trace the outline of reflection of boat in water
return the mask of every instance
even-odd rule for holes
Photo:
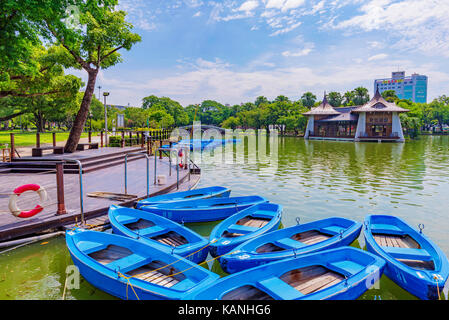
[[[180,147],[189,147],[191,151],[196,150],[204,150],[211,149],[224,145],[228,143],[237,143],[241,142],[241,139],[223,139],[219,140],[213,139],[208,140],[196,139],[185,139],[187,140],[182,140],[177,143],[173,143],[173,148]],[[165,145],[161,148],[168,148],[171,146],[167,145]]]

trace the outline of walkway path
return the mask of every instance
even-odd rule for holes
[[[64,174],[65,203],[67,211],[66,215],[57,216],[57,201],[56,178],[55,174],[0,174],[0,233],[0,241],[19,237],[63,226],[80,220],[80,200],[79,175]],[[107,213],[108,206],[121,203],[107,199],[87,197],[87,193],[100,192],[125,193],[124,186],[124,165],[118,165],[113,167],[91,172],[83,175],[83,202],[85,217],[95,217]],[[31,183],[35,183],[45,187],[48,193],[49,198],[48,202],[44,204],[45,210],[39,214],[29,219],[22,219],[14,217],[8,210],[9,196],[16,187]],[[147,189],[146,168],[146,159],[141,159],[128,163],[128,194],[135,195],[139,198],[145,198]],[[172,165],[172,174],[169,176],[169,162],[167,157],[157,161],[157,175],[164,175],[168,178],[166,185],[154,185],[154,157],[150,158],[150,196],[176,190],[177,180],[176,167]],[[25,210],[34,208],[39,199],[34,192],[28,192],[19,197],[18,207]],[[189,175],[187,170],[179,170],[180,188],[186,190],[194,186],[199,181],[199,176]],[[121,204],[133,205],[133,201]]]

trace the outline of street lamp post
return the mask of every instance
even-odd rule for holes
[[[103,92],[104,100],[104,104],[105,122],[105,146],[108,146],[108,125],[107,114],[106,97],[109,96],[109,92]]]

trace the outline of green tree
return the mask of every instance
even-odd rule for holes
[[[118,51],[122,49],[130,50],[134,44],[141,40],[139,35],[131,32],[133,26],[125,20],[126,12],[114,9],[118,3],[116,0],[91,0],[85,1],[81,0],[63,1],[46,0],[41,2],[34,15],[48,40],[56,44],[66,56],[65,67],[72,67],[85,70],[88,76],[88,80],[82,102],[65,146],[65,152],[74,152],[78,143],[88,116],[98,74],[101,69],[106,69],[122,61],[121,56]],[[74,28],[66,23],[66,10],[69,3],[75,5],[78,11],[80,24],[79,28]]]
[[[232,117],[232,116],[222,122],[221,127],[225,128],[229,128],[234,130],[235,129],[240,126],[240,119],[236,117]]]
[[[269,100],[264,96],[261,96],[257,97],[254,104],[258,107],[262,105],[263,104],[268,104],[269,102]]]
[[[343,102],[343,98],[341,94],[338,92],[329,92],[327,99],[328,98],[329,105],[330,104],[334,107],[339,107],[341,106]]]
[[[395,102],[399,99],[397,95],[395,90],[387,90],[383,92],[382,93],[382,97],[389,102]]]
[[[353,100],[354,100],[355,95],[353,91],[347,91],[343,96],[343,102],[344,106],[353,106],[354,104]]]
[[[369,93],[367,88],[362,87],[358,87],[354,89],[354,96],[353,101],[355,105],[363,105],[367,103],[370,99]]]
[[[303,106],[304,106],[310,109],[311,108],[313,107],[317,99],[317,98],[314,94],[310,92],[307,92],[302,95],[301,99]]]

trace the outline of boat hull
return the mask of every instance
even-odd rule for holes
[[[116,206],[110,206],[109,213],[109,219],[114,234],[125,236],[141,241],[149,245],[158,247],[162,250],[179,255],[195,263],[199,263],[204,261],[208,254],[208,245],[209,241],[191,230],[172,221],[165,218],[135,209]],[[138,230],[133,230],[127,226],[140,222],[145,221],[147,225],[150,224],[153,226]],[[181,245],[170,239],[171,234],[177,239],[181,239],[185,243]]]
[[[282,213],[282,206],[270,203],[264,203],[255,205],[237,213],[223,221],[212,230],[210,237],[209,253],[214,257],[218,257],[230,253],[235,248],[244,242],[274,230],[278,229],[281,221]],[[264,219],[268,222],[262,227],[253,227],[243,225],[239,225],[240,221],[248,218],[248,217],[256,219]],[[229,237],[225,236],[226,233],[233,233],[242,235]]]
[[[312,253],[296,258],[290,258],[273,262],[233,274],[219,280],[214,284],[187,296],[186,299],[223,300],[236,300],[243,297],[236,293],[245,288],[258,291],[256,295],[248,296],[252,299],[299,300],[353,300],[359,297],[379,280],[385,267],[385,261],[374,255],[356,248],[348,247],[339,248]],[[297,277],[306,274],[307,267],[309,273],[315,268],[326,268],[328,274],[338,274],[339,278],[324,285],[319,284],[318,281],[322,281],[331,276],[310,278],[306,282],[299,283]]]
[[[171,255],[163,251],[130,238],[111,234],[80,229],[66,231],[66,244],[73,261],[82,276],[95,287],[120,299],[139,300],[180,300],[193,292],[211,284],[217,280],[219,276],[177,255]],[[153,277],[149,275],[143,278],[138,278],[139,276],[146,275],[151,271],[139,271],[145,266],[156,261],[163,264],[164,269],[173,266],[175,270],[180,272],[183,278],[176,282],[171,287],[164,285],[173,280],[168,272],[162,279],[165,284],[143,280]],[[118,246],[122,249],[126,250],[130,253],[119,257],[111,255],[106,258],[102,252],[108,249],[112,246]],[[151,270],[160,270],[159,277],[164,272],[161,268]],[[113,253],[117,256],[117,250]]]
[[[353,242],[360,236],[362,224],[352,220],[336,217],[334,217],[274,231],[267,233],[260,237],[246,242],[235,248],[236,253],[222,257],[219,261],[222,268],[226,273],[234,273],[278,260],[294,257],[298,257],[302,255],[349,245]],[[291,241],[292,236],[299,233],[303,234],[312,231],[314,232],[318,230],[325,232],[331,237],[327,239],[310,245],[305,245],[298,241]],[[257,248],[274,243],[278,243],[282,251],[278,251],[265,253],[258,253]]]
[[[247,197],[240,197],[220,198],[196,200],[192,200],[188,202],[181,202],[170,204],[162,204],[150,206],[140,206],[139,210],[153,213],[178,223],[192,223],[216,221],[225,219],[239,212],[257,204],[267,202],[268,200],[262,197],[256,196],[249,196]]]
[[[439,295],[443,292],[444,287],[449,275],[449,263],[447,258],[438,246],[423,234],[410,227],[406,222],[399,218],[393,216],[377,215],[371,215],[366,217],[365,222],[364,235],[367,250],[383,258],[386,262],[385,275],[405,290],[419,298],[425,300],[432,300],[439,299]],[[398,237],[408,237],[415,242],[416,248],[402,247],[393,247],[387,242],[382,246],[375,240],[374,235],[378,235]],[[403,261],[417,261],[423,257],[428,263],[433,262],[433,268],[418,268],[408,265]]]
[[[220,197],[226,198],[230,196],[231,190],[226,188],[216,186],[218,187],[211,187],[203,188],[180,192],[166,194],[145,199],[141,200],[137,202],[136,207],[138,209],[142,206],[158,204],[165,203],[170,203],[182,201],[188,201],[211,198]]]

